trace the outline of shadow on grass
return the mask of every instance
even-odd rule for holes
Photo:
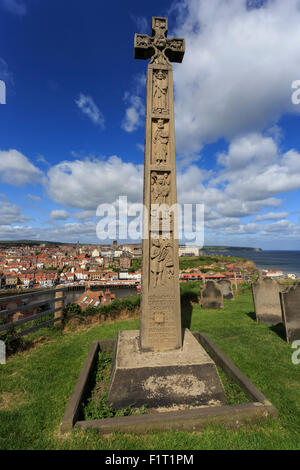
[[[199,297],[196,292],[189,291],[184,293],[181,296],[181,301],[182,323],[182,328],[186,328],[190,329],[193,308],[193,304],[195,304],[199,303]]]
[[[287,341],[286,334],[286,332],[284,324],[280,323],[276,324],[278,325],[274,325],[270,327],[270,330],[276,333],[279,337],[285,341]]]
[[[256,321],[256,316],[255,312],[248,312],[247,314],[252,320]]]

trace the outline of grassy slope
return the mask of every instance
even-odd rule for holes
[[[293,365],[291,361],[292,349],[275,331],[264,325],[259,325],[253,320],[251,295],[247,293],[238,297],[234,302],[230,301],[225,302],[225,311],[202,310],[198,305],[191,308],[187,303],[184,307],[184,324],[194,330],[206,332],[216,343],[240,368],[279,410],[279,420],[264,422],[257,425],[244,427],[238,430],[226,430],[221,427],[209,427],[200,433],[176,432],[155,432],[144,435],[126,434],[113,434],[108,437],[103,437],[96,431],[77,431],[66,436],[59,436],[59,425],[91,344],[94,339],[114,337],[120,329],[138,329],[139,320],[101,324],[88,330],[65,335],[58,333],[49,337],[46,343],[33,350],[14,356],[6,366],[0,366],[0,449],[203,449],[300,449],[300,366]]]

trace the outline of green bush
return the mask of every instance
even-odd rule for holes
[[[139,294],[126,298],[113,300],[112,302],[106,305],[100,305],[96,307],[89,307],[83,312],[78,304],[70,304],[66,307],[64,311],[67,319],[75,316],[81,318],[93,315],[102,315],[106,318],[116,318],[122,311],[126,310],[132,314],[140,305],[140,294]]]
[[[8,356],[20,351],[24,350],[25,346],[25,342],[24,342],[23,338],[18,336],[16,329],[13,325],[10,329],[5,332],[0,334],[0,339],[2,342],[3,340],[6,345],[6,352]]]
[[[80,306],[78,304],[74,303],[70,303],[65,307],[63,313],[66,321],[67,320],[73,317],[77,317],[82,315],[82,310]]]
[[[238,289],[239,293],[243,294],[243,293],[251,291],[252,282],[250,281],[245,281],[238,284]]]
[[[197,257],[179,257],[179,265],[180,269],[195,268],[200,267],[203,272],[202,266],[206,265],[210,265],[214,263],[231,264],[234,262],[243,261],[248,261],[245,259],[231,256],[217,255],[205,255]]]

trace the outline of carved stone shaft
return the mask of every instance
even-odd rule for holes
[[[162,351],[178,349],[182,347],[181,313],[180,306],[179,275],[177,223],[177,212],[174,206],[177,202],[174,122],[173,71],[169,60],[181,62],[184,52],[184,39],[166,39],[168,27],[167,19],[154,17],[152,21],[152,37],[144,35],[135,35],[135,58],[151,59],[147,72],[146,99],[145,158],[144,167],[144,207],[147,209],[144,214],[141,317],[140,336],[140,346],[143,351]],[[156,215],[156,225],[150,217]],[[161,210],[164,205],[165,211]]]
[[[167,39],[167,19],[154,17],[152,21],[152,37],[144,35],[135,35],[135,58],[151,58],[147,75],[146,133],[145,144],[144,195],[144,223],[143,250],[141,320],[140,331],[120,331],[117,339],[109,389],[108,398],[115,408],[123,408],[134,403],[137,406],[171,406],[175,404],[192,404],[201,405],[225,403],[226,397],[216,366],[204,349],[188,329],[182,330],[181,324],[178,264],[177,213],[172,213],[171,206],[177,203],[175,156],[173,86],[172,67],[168,60],[181,62],[184,52],[184,41],[180,39]],[[150,226],[150,215],[156,215],[154,224]]]

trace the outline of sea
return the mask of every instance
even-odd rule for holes
[[[269,250],[255,251],[239,249],[240,250],[233,250],[213,252],[216,254],[222,254],[228,256],[233,256],[245,258],[250,260],[254,262],[259,269],[280,270],[285,274],[291,273],[295,274],[300,278],[300,251],[273,251]]]

